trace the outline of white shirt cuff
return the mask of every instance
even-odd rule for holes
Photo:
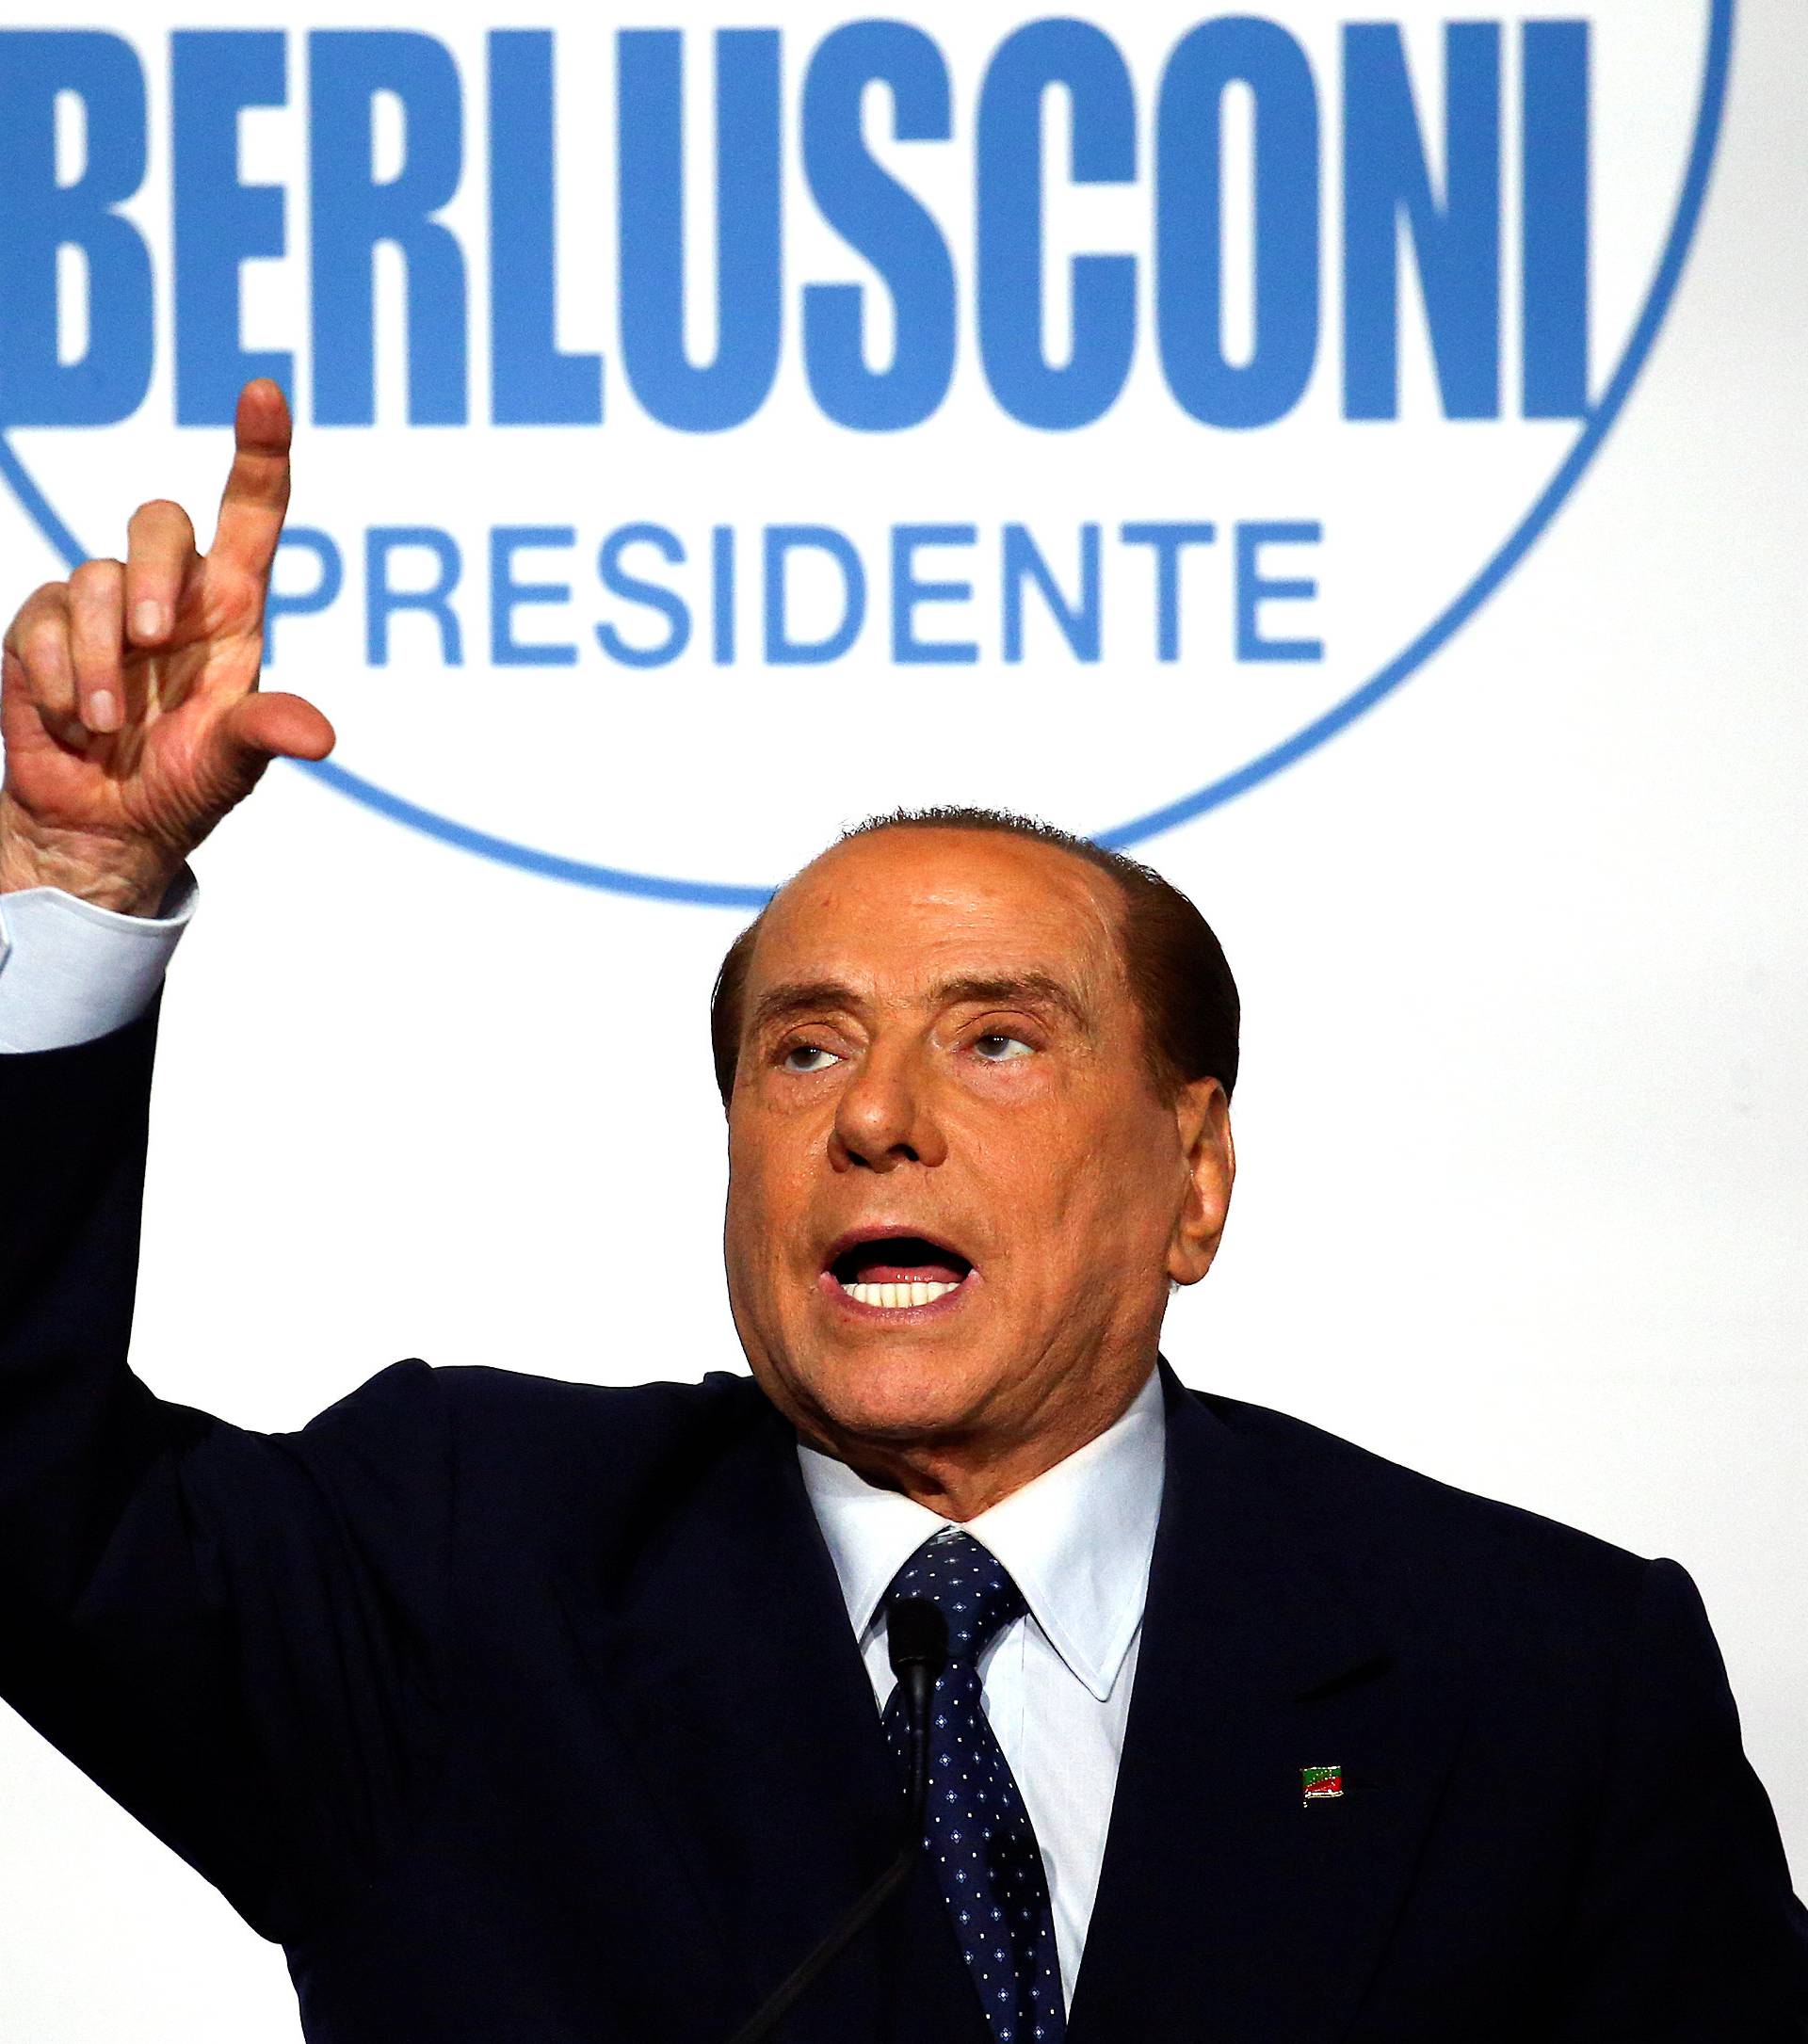
[[[194,910],[198,892],[192,874],[185,867],[153,919],[111,911],[48,886],[0,894],[0,1054],[61,1049],[102,1038],[139,1018],[157,995],[167,966]]]

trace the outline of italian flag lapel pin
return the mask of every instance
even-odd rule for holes
[[[1344,1794],[1342,1767],[1338,1765],[1302,1766],[1300,1770],[1302,1803],[1341,1798]]]

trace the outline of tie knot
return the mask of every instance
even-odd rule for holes
[[[948,1527],[924,1543],[894,1579],[886,1599],[921,1598],[934,1604],[947,1622],[949,1664],[973,1665],[1001,1627],[1026,1611],[1026,1602],[1008,1570],[984,1546],[964,1532]]]

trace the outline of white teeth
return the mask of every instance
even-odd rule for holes
[[[893,1310],[926,1305],[957,1289],[957,1283],[944,1281],[923,1282],[905,1281],[878,1283],[853,1282],[844,1284],[843,1289],[848,1296],[863,1304]]]

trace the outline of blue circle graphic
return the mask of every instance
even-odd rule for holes
[[[1232,800],[1284,769],[1333,737],[1407,681],[1473,618],[1536,544],[1597,454],[1642,371],[1674,297],[1698,225],[1719,137],[1732,46],[1735,0],[1712,0],[1701,97],[1679,201],[1645,302],[1617,367],[1567,456],[1499,549],[1450,604],[1397,654],[1351,693],[1289,737],[1198,790],[1092,835],[1106,846],[1127,849]],[[299,764],[321,783],[396,822],[461,850],[537,875],[599,890],[672,902],[755,909],[768,898],[771,888],[667,877],[570,859],[474,829],[412,802],[330,760]],[[72,570],[87,556],[0,431],[0,473],[28,515]]]

